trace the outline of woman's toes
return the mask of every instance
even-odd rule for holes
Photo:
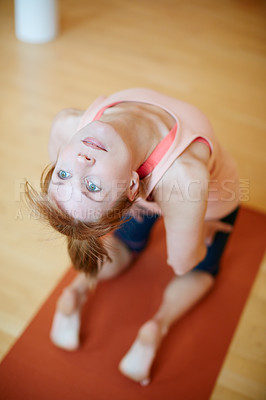
[[[76,290],[70,287],[69,287],[64,290],[57,303],[57,308],[53,320],[52,327],[50,333],[50,337],[53,343],[57,346],[64,349],[69,350],[76,350],[79,346],[80,317],[80,313],[81,307],[84,302],[86,298],[85,294],[80,293]]]
[[[80,313],[81,312],[77,311],[70,315],[65,315],[60,311],[56,311],[53,321],[52,326],[50,333],[50,337],[52,341],[56,346],[70,351],[75,350],[79,347],[79,341],[80,319]]]
[[[149,384],[150,380],[149,376],[150,374],[150,370],[160,343],[161,337],[160,328],[157,322],[153,321],[149,321],[140,328],[137,337],[133,344],[125,356],[124,356],[119,365],[119,369],[121,373],[129,378],[134,380],[138,382],[143,386]]]

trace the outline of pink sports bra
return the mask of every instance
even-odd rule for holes
[[[173,142],[176,135],[177,129],[177,121],[170,131],[158,144],[149,156],[144,162],[138,169],[137,172],[141,180],[152,172],[155,167],[160,161],[171,146]],[[122,102],[115,102],[103,107],[96,115],[93,120],[99,120],[102,115],[106,109],[114,106]],[[211,152],[211,148],[209,143],[204,137],[198,137],[192,141],[196,143],[196,141],[204,143],[208,146]]]

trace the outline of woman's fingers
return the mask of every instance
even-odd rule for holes
[[[225,223],[221,221],[217,221],[216,230],[217,231],[219,231],[227,233],[231,232],[233,230],[233,226],[227,223]]]
[[[206,221],[205,226],[205,243],[208,247],[209,246],[212,244],[216,232],[221,232],[228,233],[232,232],[233,228],[233,226],[227,223],[220,221]]]
[[[211,234],[205,237],[205,242],[206,246],[210,246],[212,244],[213,240],[213,238],[214,234]]]
[[[212,231],[217,232],[215,231],[230,232],[233,230],[233,226],[227,223],[218,220],[216,221],[207,221],[205,222],[205,226],[206,232]]]

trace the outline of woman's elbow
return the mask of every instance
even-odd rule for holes
[[[172,260],[169,258],[167,259],[167,263],[173,270],[176,275],[180,276],[184,275],[195,267],[202,261],[205,259],[207,252],[206,246],[201,246],[201,248],[191,256],[184,259],[178,259]]]

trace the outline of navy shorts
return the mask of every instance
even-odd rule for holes
[[[130,250],[137,255],[147,246],[151,230],[155,223],[160,217],[160,215],[155,214],[151,215],[143,216],[143,221],[140,222],[133,218],[121,225],[114,233],[115,237],[119,238],[127,247]],[[217,232],[211,245],[207,249],[207,254],[203,261],[198,264],[194,269],[206,271],[215,277],[219,271],[219,263],[229,237],[231,233]],[[238,206],[233,212],[219,220],[233,225],[234,225],[239,210]]]

